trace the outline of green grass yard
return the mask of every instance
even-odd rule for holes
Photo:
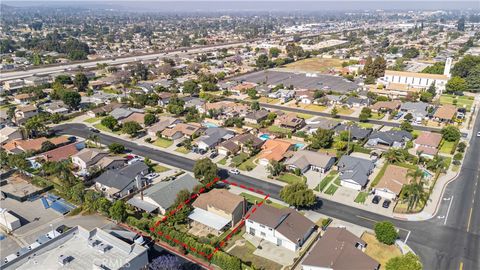
[[[158,164],[154,166],[153,169],[155,172],[159,173],[169,171],[170,169],[166,167],[159,164]]]
[[[366,199],[368,195],[368,193],[366,192],[359,192],[355,199],[354,198],[354,202],[359,203],[363,203],[361,204],[365,203]]]
[[[233,167],[237,167],[239,166],[246,161],[249,157],[247,154],[242,152],[235,156],[231,159],[232,163],[235,166]]]
[[[254,161],[256,158],[256,156],[252,156],[254,157],[251,157],[246,160],[238,166],[238,169],[244,171],[250,171],[254,169],[257,165],[254,162]]]
[[[226,165],[227,159],[227,157],[224,158],[219,161],[217,162],[222,165]]]
[[[333,194],[338,190],[338,186],[334,185],[330,185],[325,192],[325,194],[331,195],[335,195]]]
[[[236,246],[228,252],[232,255],[239,258],[243,261],[248,264],[254,265],[257,269],[281,269],[283,266],[275,262],[259,256],[253,254],[256,249],[252,244],[246,241],[245,245],[240,246]]]
[[[370,118],[371,119],[376,120],[380,120],[384,118],[385,114],[381,113],[379,114],[375,112],[372,112],[372,114]]]
[[[191,151],[189,150],[183,146],[181,147],[177,147],[179,148],[175,149],[175,151],[180,153],[187,154]]]
[[[264,199],[261,197],[255,196],[248,193],[240,193],[240,196],[244,197],[249,203],[254,204],[261,202]],[[271,206],[279,209],[286,208],[287,206],[270,201],[272,200],[267,199],[265,203]]]
[[[454,142],[450,142],[445,140],[442,140],[440,147],[439,152],[445,154],[451,154],[454,150],[457,144],[454,140]]]
[[[102,119],[104,118],[102,117],[91,117],[93,118],[89,118],[83,121],[83,122],[90,123],[92,124],[101,120]]]
[[[166,148],[170,147],[173,143],[173,141],[168,139],[160,138],[159,138],[153,142],[154,145],[159,147]]]
[[[317,191],[323,191],[328,184],[336,177],[337,177],[337,171],[332,170],[319,184],[315,189]]]
[[[293,132],[290,129],[284,128],[277,126],[273,125],[269,127],[268,126],[268,131],[272,132],[273,133],[277,133],[290,134]]]
[[[447,104],[451,104],[453,105],[455,99],[457,103],[456,106],[459,107],[466,108],[469,112],[474,102],[474,101],[473,97],[465,96],[444,95],[443,95],[440,98],[440,104],[444,105]]]
[[[362,122],[358,123],[358,126],[362,128],[368,129],[369,128],[373,128],[374,126],[374,124]]]
[[[343,115],[351,115],[354,111],[351,109],[347,107],[337,107],[337,110],[338,114]]]
[[[279,177],[277,179],[283,182],[285,182],[289,184],[291,184],[299,182],[306,182],[306,178],[303,176],[298,176],[292,173],[287,173],[283,174]]]
[[[94,125],[95,128],[101,131],[112,133],[119,135],[123,133],[119,130],[115,131],[113,131],[110,129],[101,124],[102,123],[98,123]]]

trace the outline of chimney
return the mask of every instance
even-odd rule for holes
[[[143,189],[142,191],[141,189],[140,196],[140,197],[143,202],[144,198]]]

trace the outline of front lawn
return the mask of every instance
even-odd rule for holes
[[[381,113],[380,114],[378,113],[373,112],[370,118],[371,119],[376,120],[380,120],[384,118],[385,114]]]
[[[106,127],[100,123],[98,123],[94,125],[95,128],[101,131],[112,133],[119,135],[123,134],[122,133],[120,130],[114,131]]]
[[[341,115],[350,115],[355,111],[347,107],[337,107],[337,113]]]
[[[337,171],[332,170],[319,184],[315,189],[317,191],[323,191],[328,184],[337,176]]]
[[[170,169],[166,167],[159,164],[158,164],[154,166],[153,169],[156,173],[160,173],[165,172],[170,170]]]
[[[456,148],[457,143],[456,141],[452,142],[446,141],[447,140],[442,140],[442,143],[441,141],[439,152],[445,154],[452,154],[452,151],[453,153],[455,146]]]
[[[159,138],[153,142],[154,145],[159,147],[166,148],[170,147],[173,143],[173,141],[168,139],[163,138]]]
[[[222,165],[226,165],[227,159],[227,157],[225,157],[219,161],[217,162]]]
[[[189,150],[183,146],[180,146],[182,147],[177,147],[179,148],[175,149],[175,151],[183,154],[187,154],[191,151]]]
[[[280,133],[287,134],[287,135],[292,133],[292,131],[290,129],[284,128],[277,126],[273,125],[269,127],[268,126],[268,131],[272,132],[273,133]]]
[[[332,195],[338,190],[338,186],[332,184],[332,185],[329,186],[325,192],[325,194]]]
[[[101,120],[102,119],[104,118],[102,117],[91,117],[93,118],[89,118],[83,121],[84,122],[92,124]]]
[[[240,193],[240,196],[244,197],[247,201],[248,202],[252,204],[256,204],[262,201],[263,199],[262,197],[258,197],[250,194],[248,193],[242,193],[244,192]],[[273,202],[269,199],[267,199],[265,203],[271,206],[280,209],[288,207],[274,202]]]
[[[275,104],[279,102],[280,100],[278,99],[266,97],[261,97],[257,100],[261,103],[274,104]]]
[[[374,126],[374,124],[362,122],[358,123],[358,126],[365,129],[373,128]]]
[[[445,104],[449,104],[453,105],[454,104],[454,100],[456,100],[456,107],[466,108],[469,112],[473,104],[474,100],[472,97],[464,96],[444,95],[443,94],[440,98],[440,104],[445,105]]]
[[[367,243],[367,247],[365,253],[374,259],[381,264],[381,269],[385,269],[386,263],[392,258],[402,255],[400,249],[394,245],[386,245],[379,242],[373,234],[368,233],[364,233],[360,238]]]
[[[297,113],[297,115],[296,113],[297,117],[302,118],[306,120],[311,118],[315,116],[314,115],[302,113]]]
[[[257,165],[254,162],[254,161],[256,158],[256,156],[252,156],[254,157],[251,157],[246,160],[238,166],[238,169],[244,171],[250,171],[254,169]]]
[[[376,186],[379,182],[385,173],[386,169],[389,164],[387,163],[386,162],[382,168],[381,168],[379,172],[371,183],[370,187],[372,187],[372,188]]]
[[[238,167],[239,166],[249,158],[248,154],[242,152],[232,158],[231,160],[234,167]]]
[[[359,192],[354,201],[354,202],[359,203],[363,203],[361,204],[365,203],[367,196],[368,198],[368,193],[364,192]]]
[[[305,106],[305,110],[306,109],[318,112],[322,112],[326,110],[328,108],[325,106],[313,104],[308,104],[310,105]]]
[[[259,269],[281,269],[282,265],[262,257],[254,255],[253,252],[257,249],[252,244],[246,241],[244,245],[240,246],[236,246],[228,252],[232,255],[239,258],[248,265],[253,265]]]
[[[306,177],[304,176],[298,176],[292,173],[285,173],[278,177],[277,179],[283,182],[285,182],[289,184],[292,184],[300,182],[301,183],[305,183],[306,179]]]

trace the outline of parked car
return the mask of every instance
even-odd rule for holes
[[[477,137],[480,137],[480,131],[478,132],[477,133]]]
[[[211,159],[212,159],[218,156],[218,153],[216,152],[212,152],[209,157]]]
[[[372,203],[377,204],[380,202],[381,198],[381,197],[377,195],[373,197],[372,202]]]
[[[389,208],[389,207],[391,203],[391,201],[389,200],[385,200],[382,205],[383,208]]]
[[[98,129],[94,128],[89,128],[90,131],[96,133],[100,133],[100,131]]]
[[[237,169],[231,169],[230,168],[229,173],[236,175],[240,174],[239,170]]]
[[[183,142],[179,142],[181,143],[176,144],[176,147],[180,147],[184,145]]]

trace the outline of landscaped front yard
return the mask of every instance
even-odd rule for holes
[[[460,108],[466,108],[469,112],[473,104],[474,100],[474,98],[473,97],[465,96],[459,96],[449,95],[445,94],[440,97],[440,104],[444,105],[445,104],[454,104],[454,100],[456,100],[456,106]]]
[[[83,121],[84,122],[92,124],[101,120],[103,117],[91,117],[93,118],[89,118]]]
[[[292,131],[290,129],[284,128],[277,126],[273,125],[269,127],[268,126],[268,131],[272,132],[273,133],[280,133],[287,134],[287,135],[292,133]]]
[[[359,192],[354,201],[354,202],[359,203],[363,203],[361,204],[365,203],[367,196],[368,198],[368,193],[366,192]]]
[[[249,263],[255,267],[255,269],[281,269],[283,265],[277,264],[277,263],[264,258],[253,254],[256,248],[251,244],[245,240],[245,244],[241,246],[239,245],[235,246],[233,249],[228,252],[232,255],[239,258],[248,264]]]
[[[304,106],[305,109],[314,111],[318,112],[322,112],[326,110],[328,108],[325,106],[313,104],[309,104],[309,105]]]
[[[166,148],[170,147],[173,143],[173,141],[168,139],[163,138],[159,138],[153,142],[154,145],[159,147]]]
[[[277,178],[279,180],[285,182],[289,184],[298,183],[298,182],[305,183],[306,179],[306,177],[304,176],[298,176],[292,173],[287,173],[283,174]]]
[[[256,204],[262,201],[263,199],[262,197],[258,197],[250,194],[248,193],[241,193],[240,196],[244,197],[247,201],[248,202],[252,204]],[[267,199],[265,203],[271,206],[280,209],[288,207],[283,205],[270,201],[272,200]]]
[[[257,100],[261,103],[275,104],[279,102],[280,100],[278,99],[266,97],[261,97]]]
[[[175,151],[180,153],[187,154],[191,151],[189,150],[183,146],[181,146],[182,147],[178,147],[176,150],[175,148]]]
[[[441,142],[439,152],[445,154],[452,154],[453,151],[457,144],[457,142],[450,142],[445,140],[441,140],[443,141]]]
[[[123,134],[122,133],[120,130],[114,131],[113,131],[110,129],[106,127],[100,123],[98,123],[94,125],[95,128],[102,131],[107,132],[113,133],[119,135]]]
[[[334,180],[337,175],[338,172],[334,170],[332,170],[319,184],[315,189],[317,191],[323,191],[328,185],[332,180]]]
[[[153,169],[155,172],[160,173],[165,172],[170,170],[170,169],[166,167],[159,164],[158,164],[154,166]]]
[[[256,156],[252,156],[254,157],[251,157],[246,160],[238,166],[238,169],[244,171],[250,171],[254,169],[254,168],[258,165],[254,163],[254,161],[256,158]]]
[[[381,265],[380,269],[384,269],[387,262],[392,258],[402,255],[401,250],[394,245],[389,246],[379,242],[373,234],[368,233],[364,233],[361,238],[363,240],[367,243],[367,247],[365,253],[380,263]]]
[[[370,119],[376,120],[380,120],[384,118],[385,114],[381,113],[380,114],[375,112],[374,111],[371,115]]]
[[[347,107],[337,107],[337,113],[341,115],[351,115],[354,111],[354,110]]]

